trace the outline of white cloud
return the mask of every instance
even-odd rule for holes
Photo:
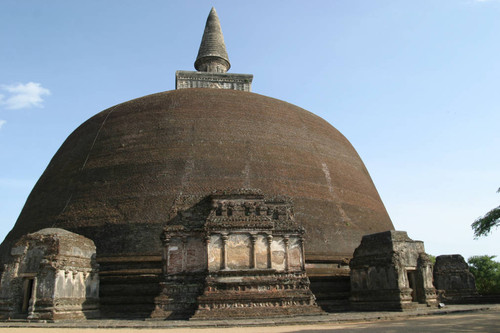
[[[2,127],[6,122],[5,120],[1,120],[0,118],[0,130]]]
[[[42,96],[46,95],[50,95],[50,91],[47,89],[42,87],[40,83],[30,82],[24,84],[21,83],[12,85],[2,85],[1,88],[5,91],[9,93],[7,97],[0,95],[0,105],[4,105],[8,109],[18,109],[34,107],[42,107],[43,100]]]

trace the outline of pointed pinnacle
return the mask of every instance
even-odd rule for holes
[[[219,19],[213,6],[207,19],[205,28],[197,58],[194,65],[197,71],[212,72],[219,72],[223,73],[230,69],[230,64],[224,41]]]

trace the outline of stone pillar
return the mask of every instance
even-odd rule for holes
[[[284,236],[283,240],[284,242],[285,258],[285,271],[288,272],[289,270],[289,238],[288,236]]]
[[[423,253],[420,253],[417,262],[417,267],[419,288],[417,290],[417,297],[419,302],[427,304],[429,306],[436,306],[438,302],[435,287],[434,289],[433,283],[432,264],[427,254]]]
[[[164,237],[162,237],[163,249],[163,263],[162,270],[164,275],[167,275],[168,273],[169,261],[169,249],[171,237],[164,235]]]
[[[206,234],[205,239],[206,257],[207,271],[209,271],[209,263],[210,265],[209,258],[209,251],[211,235],[207,235]]]
[[[35,305],[37,296],[38,280],[36,276],[33,279],[32,290],[32,294],[29,300],[28,307],[28,314],[27,318],[30,319],[34,319],[35,315]]]
[[[222,245],[222,249],[221,264],[221,268],[222,270],[226,270],[227,268],[227,246],[228,236],[227,234],[223,234],[221,235]]]
[[[267,246],[268,244],[267,251],[267,267],[268,269],[272,269],[272,245],[273,237],[272,235],[268,235],[266,236],[267,242]]]
[[[304,238],[305,237],[301,236],[299,238],[300,251],[301,257],[301,270],[304,271],[305,271],[305,251],[304,242]]]
[[[253,234],[250,235],[251,246],[251,250],[250,257],[251,257],[250,262],[250,267],[251,269],[255,269],[257,267],[256,260],[256,246],[257,236]]]
[[[186,272],[187,268],[187,246],[188,238],[185,236],[183,236],[182,239],[182,272]]]

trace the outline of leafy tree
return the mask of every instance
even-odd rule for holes
[[[471,273],[474,275],[476,283],[476,288],[480,294],[485,294],[500,293],[500,263],[493,260],[496,256],[481,255],[483,256],[473,256],[468,259],[469,268]]]
[[[479,237],[488,235],[493,227],[498,227],[500,224],[500,206],[499,206],[486,213],[483,217],[479,218],[474,222],[473,222],[471,226],[474,232],[474,236],[476,239]],[[500,187],[497,191],[497,193],[500,193]]]

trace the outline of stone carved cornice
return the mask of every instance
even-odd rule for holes
[[[192,232],[209,234],[214,232],[233,231],[247,231],[251,232],[266,231],[278,234],[303,234],[304,230],[295,220],[293,212],[293,204],[290,198],[283,196],[266,197],[261,190],[255,189],[242,188],[242,189],[230,189],[214,191],[211,195],[200,201],[201,204],[195,205],[188,209],[176,210],[176,216],[164,229],[163,240],[174,235],[178,236],[184,233]],[[185,202],[181,198],[178,203]]]

